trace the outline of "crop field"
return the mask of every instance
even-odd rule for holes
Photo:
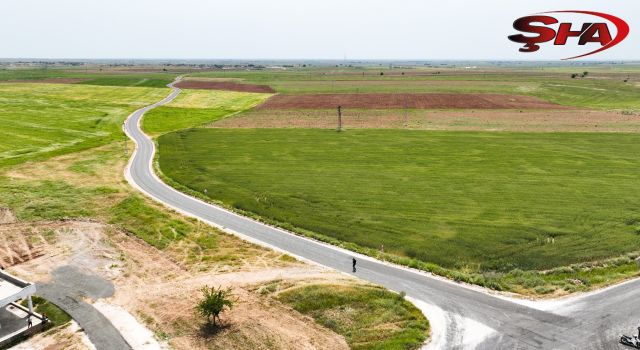
[[[166,72],[149,72],[125,71],[110,71],[71,69],[0,69],[0,82],[7,82],[12,83],[21,82],[44,83],[79,84],[109,86],[156,87],[161,89],[174,80],[176,73]]]
[[[153,135],[161,134],[171,131],[198,126],[216,121],[221,118],[249,109],[261,103],[268,98],[271,94],[241,92],[214,90],[184,90],[175,100],[164,106],[155,109],[146,114],[142,122],[144,130]]]
[[[233,207],[337,239],[376,249],[384,245],[385,251],[451,267],[502,270],[506,268],[545,269],[622,254],[640,249],[637,207],[640,203],[640,181],[636,175],[640,163],[636,156],[640,150],[640,136],[635,134],[497,133],[431,132],[395,130],[351,130],[340,133],[328,130],[282,129],[198,129],[161,136],[160,141],[160,165],[166,175],[198,192],[208,191],[208,195]]]
[[[3,126],[0,139],[0,166],[20,163],[29,160],[40,159],[97,146],[116,140],[124,140],[121,130],[122,123],[127,116],[136,109],[160,99],[168,93],[168,89],[129,87],[107,87],[84,85],[58,84],[0,84],[0,121]]]

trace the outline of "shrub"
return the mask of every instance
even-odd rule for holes
[[[207,323],[216,326],[216,319],[220,320],[219,314],[226,308],[231,309],[233,305],[233,300],[231,300],[231,289],[222,289],[222,287],[215,288],[215,287],[204,286],[201,290],[204,298],[200,300],[196,307],[197,310],[202,316],[207,318]]]

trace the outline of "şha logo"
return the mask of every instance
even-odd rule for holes
[[[540,49],[539,44],[548,42],[552,40],[554,45],[566,45],[569,37],[578,37],[577,44],[584,45],[591,43],[600,44],[600,47],[590,52],[576,56],[562,59],[564,60],[573,59],[588,56],[608,49],[622,42],[627,36],[629,32],[629,26],[625,21],[615,16],[604,13],[588,11],[566,10],[568,11],[552,11],[523,17],[516,20],[513,25],[515,29],[521,32],[535,34],[539,34],[536,36],[526,36],[523,34],[512,35],[508,37],[511,41],[524,44],[519,50],[521,52],[534,52]],[[568,22],[564,22],[559,24],[557,31],[549,26],[559,23],[558,19],[549,15],[555,13],[578,14],[591,16],[596,18],[596,21],[587,22],[574,26],[574,23]],[[613,24],[616,29],[616,34],[613,39],[608,23],[602,21],[603,19]]]

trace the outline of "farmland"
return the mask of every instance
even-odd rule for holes
[[[564,107],[534,98],[525,96],[500,94],[448,94],[438,93],[418,94],[414,93],[398,94],[362,94],[316,94],[294,95],[277,95],[265,102],[259,109],[289,109],[293,108],[306,109],[320,109],[338,106],[346,108],[397,109],[401,108],[420,109],[532,109],[560,109]]]
[[[164,87],[173,80],[177,74],[169,72],[144,72],[116,70],[104,70],[103,72],[101,68],[99,70],[63,69],[0,69],[0,82],[8,82],[12,83],[19,82],[46,83],[68,83],[88,85],[109,86],[157,87],[158,88]]]
[[[464,70],[453,68],[420,68],[408,69],[396,68],[392,69],[382,68],[352,69],[348,68],[295,70],[282,72],[211,72],[195,73],[191,76],[225,79],[254,84],[265,84],[274,88],[278,93],[289,94],[332,93],[488,93],[514,94],[535,96],[547,101],[563,105],[597,109],[640,110],[640,103],[637,98],[637,84],[640,79],[640,71],[637,66],[632,65],[624,68],[574,67],[556,68],[552,67],[523,69],[503,68]],[[571,78],[571,73],[583,73],[583,71],[592,72],[585,78]]]
[[[272,94],[226,91],[186,90],[169,104],[153,110],[146,114],[143,120],[143,128],[150,134],[155,135],[171,131],[193,127],[216,121],[221,118],[249,109],[267,99]]]
[[[306,235],[364,253],[488,287],[535,294],[590,289],[638,274],[632,259],[639,253],[637,204],[636,150],[640,128],[637,80],[640,76],[634,67],[623,70],[594,68],[589,75],[571,79],[571,68],[553,69],[497,69],[477,71],[421,69],[305,69],[285,72],[211,72],[194,74],[198,79],[268,85],[280,93],[253,109],[212,122],[208,127],[165,134],[159,138],[159,168],[174,185],[193,194],[206,197],[235,210]],[[337,105],[343,105],[342,132],[337,132]]]
[[[0,142],[0,166],[20,163],[27,160],[42,159],[53,156],[98,146],[117,140],[124,140],[121,131],[122,122],[134,110],[161,98],[167,93],[167,89],[122,87],[107,87],[84,85],[56,84],[0,84],[0,120],[3,126]]]
[[[496,110],[450,109],[359,109],[347,108],[342,110],[342,127],[346,129],[380,128],[428,130],[483,131],[565,132],[640,132],[640,118],[633,114],[596,110],[521,110],[506,109]],[[336,109],[253,109],[235,116],[216,121],[209,126],[219,128],[314,128],[335,129],[339,126]]]
[[[386,251],[451,268],[472,268],[480,270],[545,269],[627,253],[639,249],[637,208],[640,183],[634,173],[639,164],[634,154],[640,152],[638,135],[594,134],[459,133],[386,130],[352,130],[342,133],[326,130],[291,130],[265,129],[244,130],[200,129],[165,135],[160,138],[160,163],[165,174],[199,192],[208,189],[208,195],[233,207],[337,239],[376,249],[383,245]]]

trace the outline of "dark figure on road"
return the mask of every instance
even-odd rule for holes
[[[28,328],[31,328],[33,323],[32,322],[31,316],[29,316],[28,319]]]
[[[354,258],[352,258],[352,261],[353,273],[357,272],[356,271],[356,259]]]

